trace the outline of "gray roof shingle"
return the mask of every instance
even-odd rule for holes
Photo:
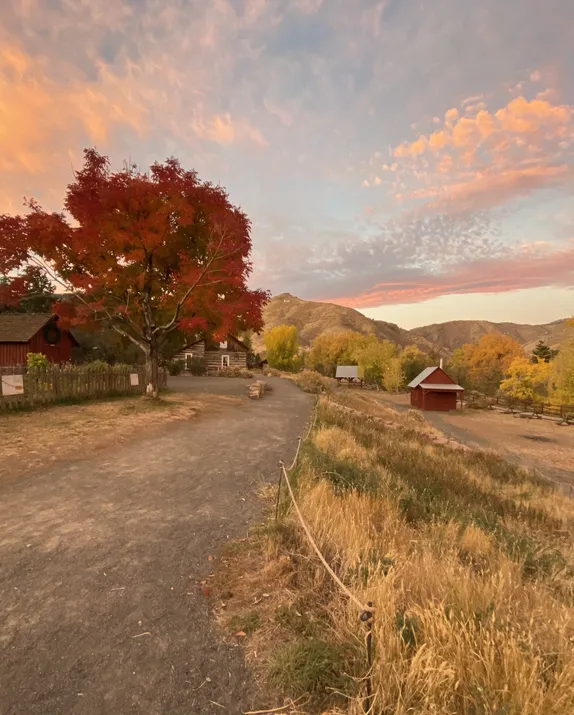
[[[46,313],[36,314],[14,313],[5,313],[0,315],[0,342],[9,342],[26,343],[51,320],[57,317],[53,314]]]

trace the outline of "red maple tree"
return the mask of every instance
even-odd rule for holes
[[[188,334],[207,333],[217,339],[239,330],[262,328],[262,308],[269,296],[265,291],[249,289],[246,283],[252,269],[251,260],[250,220],[240,209],[232,205],[224,189],[199,179],[196,172],[184,170],[176,159],[153,164],[148,173],[142,173],[134,165],[112,173],[108,159],[92,148],[84,151],[84,165],[67,189],[63,213],[46,213],[34,199],[26,202],[29,212],[19,216],[0,215],[0,272],[17,276],[11,283],[11,299],[16,299],[19,285],[24,285],[17,277],[30,266],[37,266],[64,291],[75,299],[58,302],[53,306],[65,324],[104,323],[139,346],[145,355],[147,392],[155,397],[158,393],[158,356],[160,347],[168,334],[178,328]]]

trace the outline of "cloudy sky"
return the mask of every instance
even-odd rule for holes
[[[574,6],[570,0],[256,0],[2,0],[0,12],[0,212],[19,212],[23,195],[37,197],[47,209],[58,209],[84,146],[97,146],[118,168],[127,157],[142,167],[173,154],[204,178],[224,185],[253,221],[254,285],[311,299],[331,300],[407,327],[462,318],[546,322],[574,313]]]

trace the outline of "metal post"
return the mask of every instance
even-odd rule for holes
[[[275,522],[279,521],[278,520],[279,511],[280,497],[282,481],[283,469],[283,462],[279,462],[279,477],[278,484],[276,501],[275,518]]]
[[[372,700],[373,696],[371,675],[372,669],[372,634],[373,610],[363,611],[360,616],[360,620],[366,624],[367,628],[366,642],[368,671],[366,678],[366,697],[363,702],[363,708],[365,713],[371,712]],[[367,602],[367,606],[372,609],[374,604],[371,601]]]

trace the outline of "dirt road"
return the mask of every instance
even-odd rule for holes
[[[255,705],[239,647],[222,643],[212,624],[210,598],[205,596],[199,583],[216,567],[218,550],[230,538],[240,536],[260,513],[253,480],[275,476],[278,458],[291,458],[309,412],[310,398],[286,380],[274,379],[274,391],[262,400],[226,408],[216,415],[166,426],[154,436],[110,449],[92,459],[63,462],[47,470],[0,482],[0,714],[5,715],[80,715],[141,713],[147,715],[237,714]],[[207,379],[179,378],[174,389],[207,389]],[[243,391],[245,384],[218,378],[216,390]]]

